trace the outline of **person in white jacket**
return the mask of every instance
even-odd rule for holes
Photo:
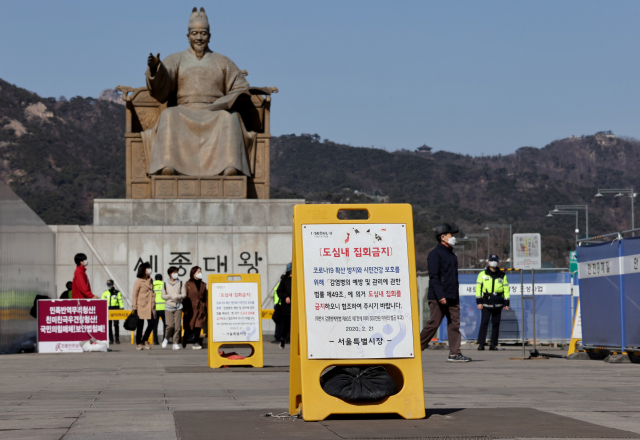
[[[181,349],[180,342],[182,324],[183,306],[182,301],[186,296],[186,289],[184,283],[179,280],[178,273],[179,269],[172,265],[168,270],[169,280],[164,283],[163,289],[161,295],[162,299],[165,300],[165,314],[167,326],[165,333],[165,338],[162,343],[162,348],[166,348],[168,344],[168,339],[173,336],[173,350],[177,350]]]

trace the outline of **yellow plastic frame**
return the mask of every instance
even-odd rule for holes
[[[302,416],[305,421],[316,421],[323,420],[332,414],[367,414],[396,413],[406,419],[420,419],[425,417],[424,389],[420,340],[418,293],[417,288],[412,206],[408,204],[377,204],[351,205],[298,205],[294,206],[293,235],[292,310],[290,368],[289,412],[295,414],[302,408]],[[391,359],[325,359],[309,360],[308,354],[305,297],[304,293],[304,268],[302,238],[302,225],[319,224],[405,224],[406,228],[412,312],[414,351],[414,358]],[[367,403],[349,403],[341,399],[326,394],[320,386],[320,375],[326,368],[340,365],[382,365],[395,367],[402,376],[403,385],[398,393],[379,402]],[[368,220],[338,220],[339,210],[366,210],[369,214]]]
[[[261,281],[260,274],[211,274],[208,278],[209,291],[208,306],[208,330],[207,334],[208,342],[208,366],[211,368],[220,368],[226,366],[239,366],[246,365],[261,369],[264,365],[261,307]],[[241,283],[257,283],[258,289],[259,321],[259,341],[255,342],[241,342],[237,341],[223,342],[213,342],[213,312],[212,308],[211,291],[213,293],[212,284],[217,283]],[[224,345],[245,345],[249,346],[253,349],[253,353],[247,358],[240,360],[234,360],[223,357],[219,355],[219,348]],[[239,278],[241,279],[230,279],[228,278]]]

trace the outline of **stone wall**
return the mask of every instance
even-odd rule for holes
[[[145,260],[152,263],[153,275],[160,272],[166,279],[168,266],[179,267],[181,280],[187,280],[191,268],[196,265],[202,268],[205,280],[209,274],[226,273],[261,273],[263,308],[273,308],[269,295],[292,258],[292,217],[294,204],[303,204],[305,200],[151,200],[99,199],[94,201],[94,226],[49,226],[56,234],[56,283],[58,292],[64,291],[64,284],[72,279],[75,268],[73,258],[76,253],[83,252],[89,256],[88,274],[94,294],[100,295],[106,288],[106,279],[114,278],[117,287],[122,291],[126,306],[130,307],[132,290],[138,265]],[[264,320],[264,331],[273,330],[272,321]]]

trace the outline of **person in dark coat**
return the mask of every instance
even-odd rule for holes
[[[292,264],[288,263],[285,274],[281,281],[277,291],[281,306],[281,331],[280,348],[284,350],[286,341],[290,337],[291,323],[291,299],[292,277],[291,278],[292,270]]]
[[[182,301],[184,312],[183,319],[184,335],[182,339],[182,347],[186,348],[187,342],[192,335],[195,341],[192,349],[202,349],[202,345],[201,330],[207,325],[207,288],[206,283],[202,281],[202,272],[200,267],[194,266],[190,272],[190,279],[185,284],[185,288],[187,296]]]
[[[72,282],[70,281],[66,283],[66,290],[62,292],[59,298],[62,299],[71,299],[72,297]]]
[[[453,252],[453,247],[457,241],[454,236],[458,231],[446,223],[435,227],[435,233],[438,244],[428,255],[429,288],[428,293],[428,301],[430,309],[430,319],[421,333],[421,349],[425,350],[438,329],[443,319],[447,318],[448,339],[450,352],[447,362],[468,362],[472,360],[462,355],[460,349],[461,340],[460,327],[459,285],[458,278],[458,262],[457,257]]]

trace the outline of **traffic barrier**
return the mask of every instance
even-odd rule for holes
[[[305,421],[320,421],[332,414],[355,414],[396,413],[407,419],[425,418],[423,378],[419,331],[419,315],[416,277],[412,207],[404,204],[377,205],[295,205],[293,222],[293,270],[289,412],[295,414],[300,410]],[[366,366],[383,365],[396,382],[399,392],[377,402],[349,402],[326,394],[320,383],[322,373],[333,366]],[[350,211],[363,210],[368,212],[367,220],[339,220],[339,210]]]
[[[245,365],[262,368],[264,364],[263,352],[260,281],[260,274],[216,274],[209,275],[208,322],[208,367],[213,368]],[[234,359],[221,356],[218,350],[224,345],[246,345],[252,347],[252,352],[248,357],[241,359]]]
[[[622,234],[617,234],[617,238],[612,241],[595,243],[587,241],[581,242],[577,252],[583,344],[586,349],[600,347],[625,350],[629,348],[637,349],[640,345],[640,290],[638,286],[640,282],[640,237],[622,238]]]
[[[568,343],[571,337],[572,313],[571,275],[567,272],[557,272],[553,273],[535,272],[535,301],[536,341],[544,343]],[[479,269],[476,273],[459,273],[460,293],[460,330],[463,340],[476,341],[481,322],[481,311],[477,309],[475,289]],[[510,310],[502,310],[499,342],[517,342],[522,341],[521,328],[521,279],[519,271],[506,271],[510,289]],[[524,271],[525,316],[525,341],[533,341],[533,310],[531,298],[532,288],[532,278],[530,272]],[[447,341],[447,322],[445,318],[439,329],[439,342]],[[490,338],[491,324],[489,330],[487,338]]]

